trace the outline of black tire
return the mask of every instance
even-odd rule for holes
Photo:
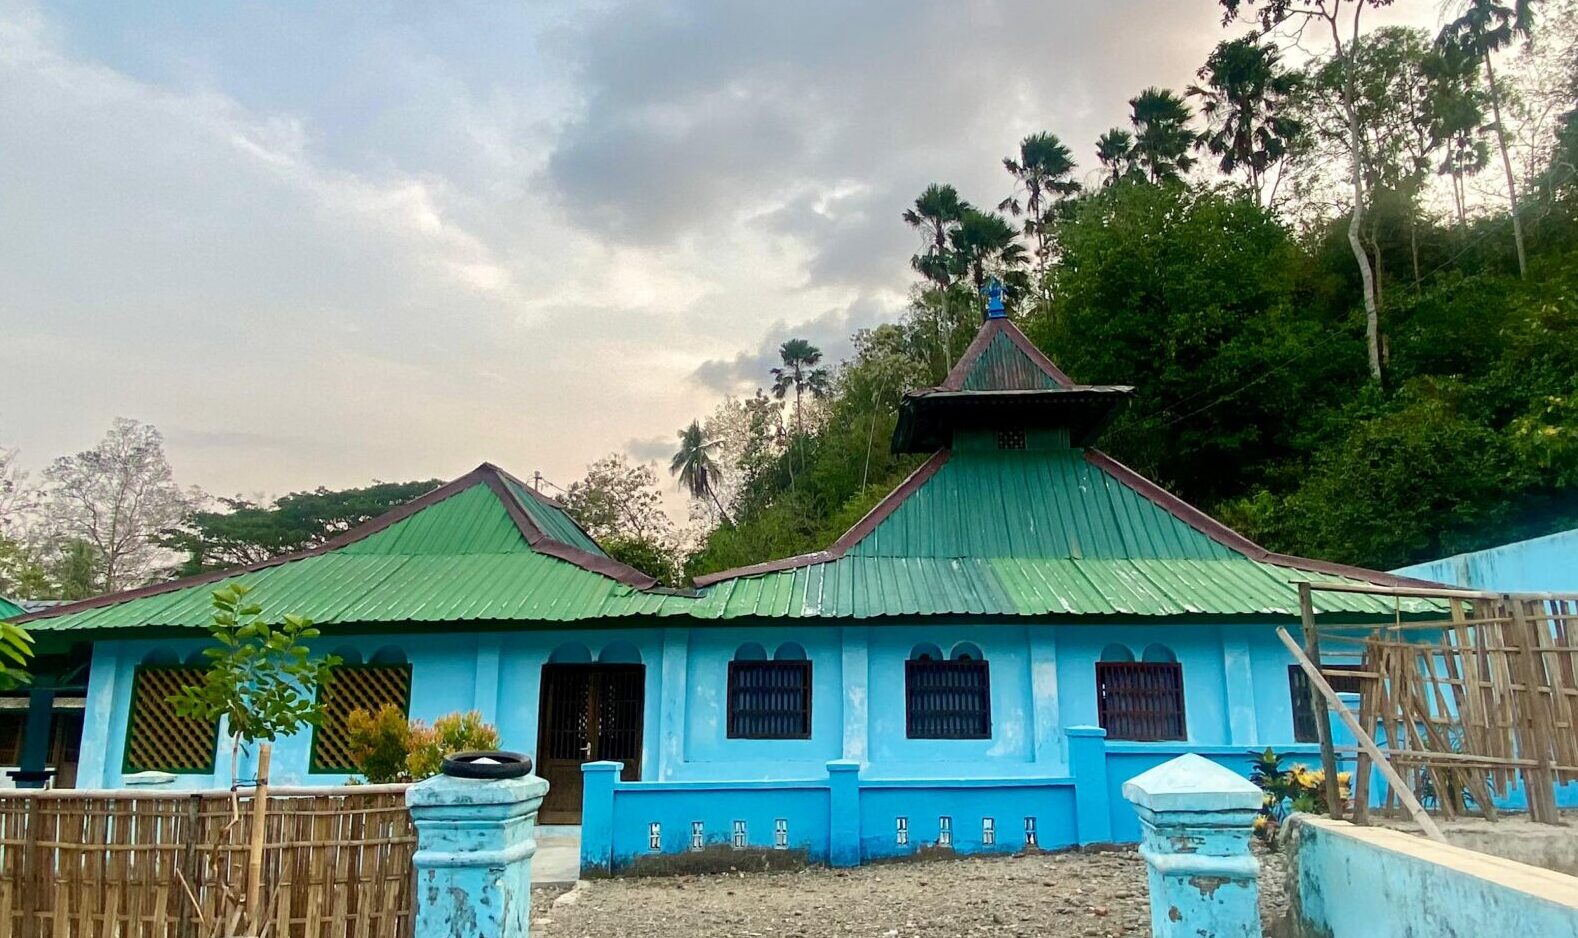
[[[531,758],[523,753],[506,751],[465,751],[446,756],[442,763],[442,773],[450,777],[493,780],[523,777],[531,773],[533,766]],[[490,762],[478,762],[482,757],[496,761]]]

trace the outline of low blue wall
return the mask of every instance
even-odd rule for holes
[[[963,854],[1018,852],[1030,846],[1046,849],[1140,839],[1137,819],[1120,792],[1125,781],[1184,752],[1197,752],[1246,777],[1258,751],[1237,747],[1192,747],[1182,744],[1108,743],[1099,727],[1068,728],[1069,774],[1043,777],[887,779],[862,777],[859,763],[834,759],[821,777],[784,781],[687,781],[627,782],[618,779],[619,763],[602,762],[583,765],[582,873],[619,873],[647,858],[720,849],[777,849],[800,852],[810,862],[844,866],[911,855],[927,849],[944,848]],[[1310,763],[1319,759],[1313,747],[1301,747],[1290,754]]]
[[[1340,938],[1408,938],[1415,936],[1563,936],[1578,935],[1578,878],[1382,828],[1362,828],[1326,819],[1298,818],[1289,861],[1293,869],[1291,905],[1295,935]]]

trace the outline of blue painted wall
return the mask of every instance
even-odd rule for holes
[[[1578,529],[1568,531],[1414,565],[1394,571],[1398,574],[1476,589],[1506,592],[1578,592]]]
[[[1406,833],[1374,827],[1359,828],[1323,819],[1300,820],[1290,858],[1293,907],[1306,933],[1342,938],[1413,938],[1417,936],[1569,936],[1578,934],[1578,905],[1572,877],[1481,854],[1452,845],[1436,844]]]
[[[1122,644],[1136,659],[1162,645],[1183,665],[1188,743],[1126,744],[1164,759],[1187,748],[1222,747],[1237,752],[1292,745],[1292,710],[1286,671],[1291,660],[1269,626],[1189,624],[1163,626],[1002,624],[945,626],[896,623],[884,625],[796,625],[752,628],[669,626],[615,630],[455,632],[438,635],[385,634],[330,638],[323,646],[352,661],[402,655],[412,666],[411,716],[429,721],[448,712],[476,709],[498,726],[505,747],[536,752],[541,668],[550,660],[639,662],[646,666],[642,780],[822,780],[829,760],[859,762],[865,780],[1045,778],[1068,774],[1067,726],[1098,723],[1094,665],[1106,647]],[[920,643],[950,654],[967,641],[990,663],[992,737],[984,740],[911,740],[905,735],[904,662]],[[813,664],[812,734],[807,740],[727,739],[725,712],[728,663],[744,646],[771,655],[803,655]],[[185,661],[205,644],[195,639],[102,641],[95,644],[79,787],[119,787],[134,667],[148,660]],[[281,741],[275,748],[273,779],[278,784],[329,784],[343,777],[307,773],[311,731]],[[220,758],[212,775],[178,777],[175,787],[229,785],[229,758]]]

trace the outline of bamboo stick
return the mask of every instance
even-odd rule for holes
[[[1298,644],[1284,628],[1277,627],[1277,636],[1292,654],[1311,682],[1324,696],[1327,702],[1338,711],[1339,716],[1355,736],[1360,746],[1369,752],[1377,767],[1428,837],[1439,843],[1446,843],[1445,837],[1366,730],[1358,721]]]
[[[257,778],[253,793],[252,828],[246,880],[245,910],[251,924],[252,934],[259,934],[263,923],[263,911],[260,907],[261,897],[261,887],[268,801],[268,782],[272,745],[263,741],[259,746]]]

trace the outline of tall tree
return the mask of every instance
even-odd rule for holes
[[[164,452],[162,436],[155,427],[119,417],[99,444],[74,456],[58,458],[43,474],[45,483],[44,522],[49,535],[59,543],[80,542],[89,546],[98,565],[95,590],[113,592],[151,580],[165,559],[157,538],[180,522],[195,497],[177,487]]]
[[[439,479],[398,483],[376,482],[370,486],[338,490],[324,488],[292,493],[263,506],[241,497],[218,499],[224,511],[192,511],[177,528],[163,533],[155,539],[162,546],[187,555],[177,572],[182,575],[240,566],[312,548],[440,486]]]
[[[679,573],[678,548],[672,523],[662,509],[657,472],[648,464],[631,465],[623,454],[614,453],[589,465],[585,477],[571,484],[562,498],[565,509],[598,543],[609,556],[654,576],[667,585],[676,585]]]
[[[1363,133],[1356,105],[1357,95],[1350,55],[1351,46],[1360,39],[1362,14],[1366,8],[1378,8],[1390,5],[1391,0],[1219,0],[1224,10],[1224,24],[1232,22],[1242,12],[1257,11],[1262,30],[1267,33],[1283,24],[1295,21],[1301,33],[1304,27],[1315,24],[1327,30],[1333,45],[1333,57],[1340,67],[1340,99],[1348,126],[1351,196],[1348,235],[1350,249],[1360,270],[1362,297],[1366,315],[1367,347],[1371,377],[1376,382],[1383,380],[1379,313],[1372,265],[1362,239],[1365,196],[1363,174]]]
[[[1042,132],[1026,136],[1021,142],[1019,157],[1004,157],[1003,166],[1017,181],[1016,191],[998,205],[998,209],[1016,216],[1025,215],[1023,230],[1026,237],[1035,239],[1039,273],[1044,275],[1052,253],[1053,228],[1051,216],[1058,202],[1079,191],[1081,185],[1071,177],[1076,165],[1069,148],[1051,133]],[[1019,189],[1023,191],[1022,202]]]
[[[950,234],[958,227],[964,216],[973,207],[959,197],[957,190],[951,185],[934,183],[929,185],[915,201],[912,207],[901,213],[905,222],[925,235],[927,242],[926,249],[911,258],[911,267],[926,279],[945,289],[953,282],[956,272],[949,245]]]
[[[794,426],[797,436],[803,433],[802,414],[802,398],[806,392],[817,398],[825,397],[830,389],[830,373],[826,367],[818,367],[823,357],[822,351],[806,339],[794,338],[783,343],[779,350],[782,365],[771,369],[773,380],[772,391],[775,397],[782,401],[792,390],[794,398]]]
[[[1514,0],[1510,4],[1489,0],[1466,0],[1461,15],[1443,28],[1438,40],[1441,45],[1482,61],[1492,116],[1492,126],[1499,150],[1504,171],[1520,276],[1527,274],[1527,263],[1522,222],[1519,213],[1517,184],[1507,142],[1507,132],[1502,115],[1503,98],[1493,63],[1494,54],[1520,37],[1527,38],[1533,33],[1533,0]]]
[[[1135,160],[1134,139],[1130,132],[1121,128],[1111,128],[1099,137],[1096,144],[1097,161],[1106,169],[1102,184],[1109,186],[1137,172]]]
[[[951,232],[950,237],[953,251],[977,292],[983,290],[990,276],[998,275],[1007,280],[1006,274],[1025,265],[1028,253],[1017,239],[1017,230],[1000,214],[971,209],[966,211],[958,227]]]
[[[670,465],[670,471],[695,500],[711,499],[717,509],[721,520],[727,524],[728,516],[716,492],[715,483],[722,473],[712,454],[721,446],[722,440],[708,437],[699,420],[693,420],[688,427],[678,432],[679,448],[673,456]]]
[[[1196,161],[1190,154],[1197,136],[1188,127],[1192,115],[1186,102],[1171,90],[1151,87],[1130,99],[1131,123],[1134,128],[1134,149],[1136,161],[1153,183],[1178,182]]]
[[[1286,157],[1303,127],[1289,112],[1290,100],[1298,85],[1297,75],[1280,67],[1280,51],[1252,36],[1220,43],[1197,73],[1202,83],[1188,88],[1188,95],[1199,99],[1208,128],[1197,144],[1218,157],[1218,167],[1225,175],[1244,171],[1258,205],[1264,202],[1263,184],[1267,173]]]
[[[1488,142],[1484,139],[1485,120],[1483,95],[1477,86],[1478,60],[1454,48],[1438,45],[1437,52],[1426,63],[1432,86],[1432,137],[1442,155],[1436,170],[1437,174],[1449,177],[1455,212],[1460,232],[1467,230],[1467,204],[1466,179],[1479,173],[1489,165],[1490,157]]]

